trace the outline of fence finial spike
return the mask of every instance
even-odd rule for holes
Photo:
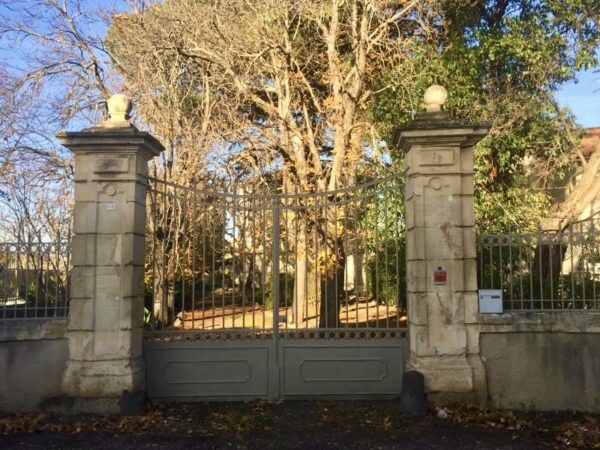
[[[448,97],[448,93],[445,87],[440,85],[435,84],[427,88],[424,94],[424,100],[427,112],[430,113],[440,112],[442,110],[442,106],[446,103]]]
[[[132,108],[132,102],[130,97],[124,94],[116,94],[111,96],[107,103],[109,118],[102,122],[101,126],[105,128],[109,128],[130,127],[131,125],[129,121]]]

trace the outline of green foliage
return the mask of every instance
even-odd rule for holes
[[[599,41],[599,30],[586,12],[584,0],[557,1],[509,0],[465,3],[454,0],[448,0],[440,3],[443,20],[437,43],[424,43],[413,51],[411,60],[382,75],[375,85],[377,92],[371,113],[387,141],[391,143],[391,132],[396,126],[407,124],[422,107],[421,95],[428,85],[439,82],[449,90],[448,111],[467,122],[488,122],[491,126],[490,136],[476,147],[476,194],[478,222],[487,230],[503,230],[513,226],[530,227],[541,219],[548,209],[550,198],[541,190],[549,181],[562,178],[572,162],[572,143],[568,139],[567,128],[577,128],[567,111],[557,111],[551,93],[563,83],[574,78],[576,70],[591,68],[597,64],[596,52]],[[410,77],[413,87],[411,92],[382,88],[393,84],[393,79]],[[524,175],[523,161],[530,157],[543,162],[532,174]]]
[[[379,302],[406,307],[405,290],[406,290],[404,268],[405,257],[404,191],[401,186],[403,180],[399,177],[393,177],[384,182],[377,184],[377,188],[366,207],[361,220],[361,228],[364,232],[364,239],[367,251],[368,283],[368,290]]]

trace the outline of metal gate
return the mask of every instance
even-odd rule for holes
[[[278,192],[275,196],[248,186],[216,192],[197,190],[155,178],[151,178],[148,202],[146,325],[144,349],[147,375],[146,390],[149,398],[169,400],[227,400],[331,397],[336,399],[399,395],[408,346],[405,311],[403,191],[396,176],[333,192],[313,193]]]

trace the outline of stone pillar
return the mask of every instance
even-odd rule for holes
[[[407,284],[410,349],[409,367],[424,374],[428,398],[432,403],[455,401],[480,402],[485,400],[485,372],[480,358],[476,266],[476,243],[474,212],[473,146],[487,134],[488,126],[462,124],[452,119],[441,109],[448,96],[443,86],[432,86],[426,91],[425,100],[427,111],[408,126],[399,130],[397,134],[398,145],[405,150],[407,257]]]
[[[72,151],[75,157],[74,194],[74,236],[72,246],[72,262],[68,335],[70,355],[63,379],[65,402],[60,408],[77,412],[108,413],[130,413],[143,404],[145,372],[142,355],[144,288],[145,224],[146,216],[147,166],[149,161],[163,150],[162,145],[148,133],[139,131],[128,121],[132,103],[125,95],[115,95],[109,101],[109,118],[98,127],[75,132],[62,132],[56,135],[61,143]]]

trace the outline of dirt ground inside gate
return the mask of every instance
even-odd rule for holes
[[[258,401],[243,403],[148,404],[144,414],[130,417],[60,416],[45,414],[0,415],[0,448],[8,449],[199,449],[428,449],[545,449],[600,448],[600,416],[571,413],[550,413],[496,412],[469,408],[445,407],[442,412],[432,411],[424,418],[412,418],[398,414],[396,401],[363,402],[301,401],[276,403]]]
[[[230,294],[224,296],[220,294],[195,304],[193,308],[187,308],[175,318],[175,328],[212,330],[229,329],[273,329],[274,313],[273,308],[268,308],[257,305],[247,304],[240,295],[234,296]],[[407,318],[404,311],[400,311],[396,306],[378,302],[369,298],[361,298],[348,302],[341,302],[338,313],[340,328],[398,328],[406,326]],[[319,305],[315,303],[309,303],[303,313],[304,320],[296,323],[292,320],[298,311],[294,311],[293,307],[279,308],[278,313],[280,320],[278,327],[282,329],[319,329]]]

